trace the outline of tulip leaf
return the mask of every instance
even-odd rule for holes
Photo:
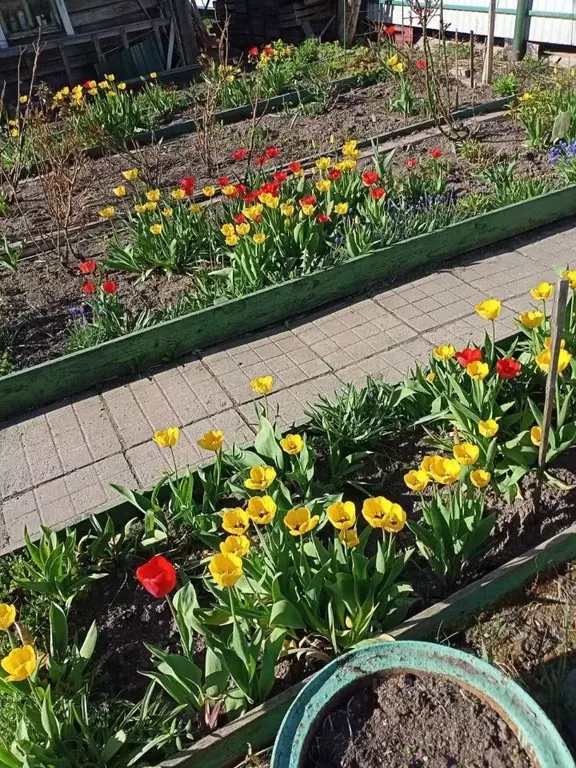
[[[110,486],[134,506],[144,513],[150,510],[153,510],[153,505],[147,496],[131,490],[123,486],[111,483]]]
[[[259,455],[272,461],[278,469],[282,469],[283,465],[283,452],[277,441],[273,426],[263,414],[260,418],[260,426],[254,442],[255,448]]]
[[[227,687],[229,676],[221,660],[209,646],[206,651],[205,668],[205,689],[206,695],[212,698],[217,698],[225,692]]]
[[[283,627],[293,629],[305,629],[306,627],[298,610],[293,604],[286,600],[279,600],[273,604],[270,615],[269,624],[272,627]]]
[[[59,734],[59,730],[58,723],[54,715],[52,704],[50,687],[48,686],[45,691],[41,709],[41,722],[45,732],[51,739],[55,739]]]
[[[126,741],[127,735],[125,731],[120,730],[108,739],[103,748],[101,754],[101,759],[105,764],[122,748]]]
[[[15,757],[4,747],[0,745],[0,766],[7,768],[22,768],[22,762]]]
[[[79,652],[80,657],[84,659],[89,660],[93,655],[97,639],[97,626],[95,620],[91,625],[88,631],[80,649]]]
[[[66,614],[62,608],[57,603],[51,603],[49,611],[50,635],[50,655],[56,658],[63,659],[66,653],[68,645],[68,624]]]
[[[282,629],[274,628],[269,638],[265,641],[261,664],[261,668],[258,683],[258,699],[263,702],[271,691],[275,681],[275,666],[286,637],[286,631]]]

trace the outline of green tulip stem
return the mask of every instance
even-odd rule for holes
[[[274,561],[268,548],[265,542],[264,537],[260,529],[259,525],[255,523],[254,527],[257,533],[257,536],[262,549],[266,557],[267,565],[274,565]]]
[[[12,633],[10,630],[11,629],[6,629],[6,633],[7,633],[11,648],[11,649],[15,649],[16,647]]]
[[[236,615],[234,605],[234,597],[233,592],[234,588],[230,587],[229,589],[228,587],[229,595],[229,601],[232,618],[234,624],[236,624]]]
[[[221,448],[216,452],[215,461],[215,493],[219,495],[220,489],[221,476],[222,458],[222,450]]]
[[[178,480],[178,468],[175,456],[174,449],[172,445],[170,445],[170,450],[172,458],[172,462],[174,467],[174,471],[176,480]]]

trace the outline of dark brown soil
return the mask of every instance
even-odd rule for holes
[[[207,171],[206,158],[195,133],[167,143],[97,159],[86,158],[76,185],[75,206],[70,226],[82,225],[95,220],[99,209],[118,202],[111,192],[112,188],[122,183],[121,171],[134,167],[140,167],[143,176],[151,185],[167,189],[177,186],[181,178],[195,175],[198,189],[222,175],[241,179],[245,171],[245,163],[234,163],[231,158],[236,149],[249,145],[252,120],[245,120],[226,126],[217,126],[214,135],[214,169]],[[350,138],[362,139],[425,119],[420,114],[405,118],[398,113],[389,112],[389,100],[396,86],[387,82],[339,95],[336,105],[327,114],[307,115],[293,109],[266,115],[258,123],[256,136],[258,148],[276,146],[281,149],[280,161],[286,163],[308,155],[334,149],[329,137],[334,136],[336,145],[340,145]],[[12,239],[31,238],[30,231],[51,231],[58,228],[47,208],[41,180],[32,179],[21,185],[19,191],[20,205],[13,208],[11,215],[2,218],[2,228]],[[481,85],[473,92],[460,83],[460,106],[465,107],[494,98],[489,88]]]
[[[515,735],[500,716],[478,697],[444,678],[426,675],[401,673],[369,681],[323,720],[310,746],[305,768],[435,768],[534,768],[535,764],[519,743]]]

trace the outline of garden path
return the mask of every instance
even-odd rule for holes
[[[294,306],[294,316],[283,325],[240,337],[181,360],[177,365],[156,370],[151,376],[85,393],[0,424],[0,549],[20,544],[25,526],[32,533],[42,524],[57,527],[113,503],[118,497],[109,485],[110,481],[133,487],[150,485],[163,472],[168,457],[151,440],[153,431],[175,424],[184,428],[176,452],[178,464],[199,464],[204,458],[195,440],[209,428],[223,429],[228,441],[245,442],[251,440],[254,411],[249,380],[270,373],[275,377],[274,393],[268,400],[279,407],[283,425],[301,422],[307,405],[321,394],[330,394],[349,381],[361,382],[370,374],[397,381],[417,362],[425,362],[432,347],[443,342],[459,346],[482,341],[486,323],[474,314],[474,305],[483,298],[494,295],[503,301],[503,312],[496,325],[501,338],[515,329],[514,316],[529,305],[528,289],[542,280],[553,280],[552,265],[576,264],[576,216],[552,225],[473,252],[428,272],[422,270],[302,317]]]

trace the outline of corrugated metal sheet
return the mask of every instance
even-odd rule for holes
[[[533,0],[530,15],[528,31],[528,40],[535,42],[550,43],[568,46],[576,46],[576,0]],[[444,4],[444,20],[450,31],[457,30],[466,34],[471,30],[480,35],[487,35],[488,17],[488,9],[487,0],[448,0]],[[404,0],[368,0],[368,15],[373,20],[386,20],[398,25],[417,26],[408,3]],[[517,0],[498,0],[495,33],[498,38],[513,38]],[[429,26],[434,29],[438,28],[437,17]]]

